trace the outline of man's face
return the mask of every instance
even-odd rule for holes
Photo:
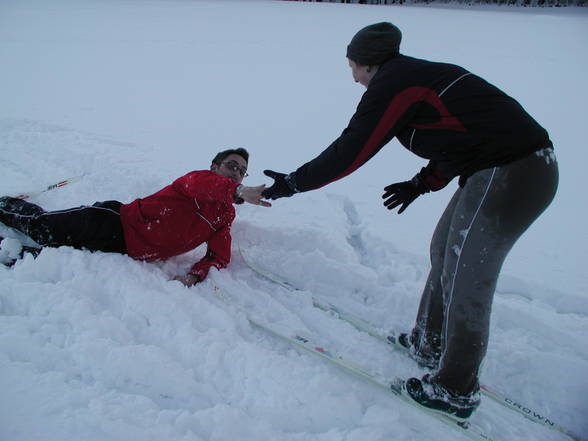
[[[377,69],[373,67],[360,65],[349,59],[348,60],[349,65],[352,71],[352,75],[355,82],[361,84],[367,88],[369,84]]]
[[[224,159],[220,164],[211,164],[211,171],[221,176],[226,177],[232,179],[237,183],[241,183],[244,178],[247,174],[247,163],[243,157],[239,155],[235,154],[231,154]]]

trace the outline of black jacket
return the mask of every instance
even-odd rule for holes
[[[297,170],[294,175],[298,191],[307,191],[324,186],[353,172],[372,157],[395,136],[409,150],[419,156],[430,160],[427,166],[421,170],[420,176],[432,192],[441,189],[457,176],[461,176],[461,184],[472,174],[479,170],[506,164],[552,144],[547,133],[522,107],[518,102],[481,78],[456,65],[428,61],[400,55],[382,65],[371,81],[347,127],[333,143],[317,157]]]

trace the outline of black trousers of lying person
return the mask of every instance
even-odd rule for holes
[[[122,204],[117,201],[98,202],[90,206],[82,206],[65,210],[47,211],[36,205],[17,198],[3,197],[0,200],[0,222],[27,235],[40,245],[52,247],[67,246],[95,251],[126,253],[123,229],[120,219],[120,208]]]

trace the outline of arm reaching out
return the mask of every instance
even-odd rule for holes
[[[270,187],[262,192],[262,194],[265,198],[275,200],[284,197],[289,197],[298,192],[293,174],[288,175],[270,170],[264,170],[264,174],[274,180],[274,184]]]
[[[262,199],[265,197],[266,186],[263,185],[252,187],[240,185],[236,188],[235,195],[236,202],[243,201],[256,205],[267,207],[271,207],[271,203],[270,203]]]

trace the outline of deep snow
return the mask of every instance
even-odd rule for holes
[[[404,30],[403,53],[461,64],[512,94],[550,131],[560,163],[560,187],[555,202],[518,243],[505,264],[495,299],[490,344],[482,379],[586,437],[588,346],[586,199],[582,192],[588,155],[584,146],[588,28],[588,15],[584,9],[455,8],[374,6],[235,0],[69,1],[1,0],[0,5],[0,193],[15,194],[40,188],[67,177],[85,173],[83,181],[42,195],[34,201],[51,210],[115,198],[124,202],[152,193],[189,170],[207,168],[216,150],[242,145],[252,152],[248,184],[271,183],[260,172],[266,168],[289,172],[322,151],[345,126],[364,90],[352,80],[343,52],[353,33],[366,24],[388,19]],[[310,305],[314,294],[365,318],[384,330],[410,328],[428,269],[428,243],[437,220],[456,186],[420,198],[401,216],[383,209],[380,198],[384,185],[409,178],[424,164],[394,141],[356,173],[321,190],[277,201],[271,209],[241,205],[234,227],[235,255],[229,269],[214,273],[202,284],[190,289],[168,279],[188,269],[203,249],[161,264],[144,264],[120,255],[84,252],[67,248],[45,249],[35,261],[29,255],[12,269],[0,269],[0,440],[104,441],[129,440],[460,440],[458,434],[358,380],[251,327],[242,313],[218,300],[214,293],[222,292],[259,320],[283,330],[306,334],[382,376],[421,374],[414,363]],[[563,440],[564,436],[528,422],[485,399],[474,419],[497,440]],[[238,255],[237,242],[256,264],[305,289],[295,295],[255,275]],[[0,226],[0,235],[19,236]],[[4,253],[16,243],[8,241]]]

